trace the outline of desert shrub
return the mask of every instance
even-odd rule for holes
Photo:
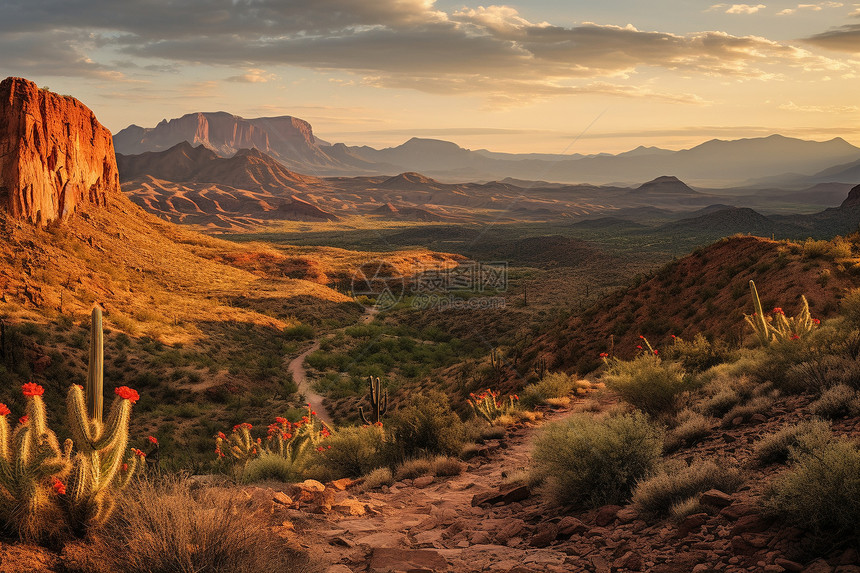
[[[394,474],[396,480],[412,479],[423,476],[428,475],[433,473],[433,463],[430,459],[424,458],[415,458],[405,461],[397,467]]]
[[[679,363],[672,361],[664,361],[655,355],[643,354],[630,361],[613,360],[603,379],[607,386],[616,392],[626,401],[635,407],[653,415],[669,414],[676,408],[678,395],[693,386],[687,379],[686,373]]]
[[[675,521],[680,521],[687,516],[699,513],[705,512],[706,510],[699,501],[699,495],[697,494],[683,500],[673,503],[669,511],[670,517]]]
[[[291,327],[285,328],[283,332],[286,340],[309,340],[314,338],[315,331],[312,325],[301,323]]]
[[[756,414],[763,414],[767,412],[773,404],[774,400],[772,396],[765,395],[755,397],[745,403],[738,404],[733,407],[722,417],[721,424],[722,427],[728,427],[732,425],[735,419],[741,418],[743,422],[749,421],[752,416]]]
[[[841,536],[850,536],[855,544],[860,536],[860,452],[855,443],[845,438],[833,440],[811,452],[795,452],[792,456],[793,465],[785,473],[776,478],[766,497],[765,504],[776,513],[791,522],[820,535],[827,535],[830,542],[838,542]]]
[[[438,456],[432,460],[432,471],[435,476],[443,477],[460,475],[463,470],[463,465],[458,458],[448,456]]]
[[[380,488],[385,485],[389,486],[394,483],[394,478],[392,470],[387,467],[382,467],[374,470],[365,476],[364,481],[361,488],[366,491]]]
[[[462,422],[452,410],[446,395],[438,391],[433,390],[426,393],[413,396],[406,406],[391,416],[391,429],[397,456],[402,460],[423,456],[440,454],[449,455],[459,454],[464,442],[464,427]]]
[[[566,397],[581,385],[576,379],[564,373],[558,372],[548,374],[539,381],[535,383],[527,385],[520,394],[520,403],[523,408],[531,408],[546,403],[546,400]]]
[[[678,415],[678,425],[667,434],[665,445],[666,451],[674,451],[682,447],[689,447],[701,441],[711,434],[711,420],[699,413],[688,409],[681,411]]]
[[[844,384],[840,384],[827,389],[818,400],[811,404],[810,408],[813,414],[828,419],[834,419],[846,416],[855,416],[860,415],[860,393],[856,390]]]
[[[849,323],[853,328],[860,328],[860,288],[854,288],[847,292],[840,303],[840,313]]]
[[[690,465],[680,460],[672,460],[664,465],[657,474],[636,484],[633,496],[633,501],[642,513],[653,516],[663,516],[669,514],[675,504],[684,502],[697,495],[711,489],[717,489],[726,493],[733,493],[743,482],[739,469],[711,460],[694,460]]]
[[[298,481],[300,474],[300,470],[292,460],[275,454],[263,453],[261,456],[251,460],[242,468],[241,475],[241,480],[245,483],[252,483],[269,480],[288,482]]]
[[[143,481],[127,495],[119,498],[119,507],[107,538],[100,543],[100,551],[109,565],[108,569],[130,573],[192,573],[202,571],[217,571],[227,573],[255,573],[261,571],[305,571],[307,558],[297,553],[286,542],[271,534],[265,524],[251,518],[247,508],[237,506],[229,492],[203,487],[194,490],[191,482],[176,477],[156,482]]]
[[[386,444],[385,433],[382,427],[375,426],[349,427],[339,429],[325,440],[326,448],[318,453],[318,462],[327,467],[334,477],[358,477],[367,473],[373,469],[384,465]]]
[[[714,366],[730,360],[733,354],[726,343],[721,340],[711,342],[701,333],[696,335],[692,341],[686,341],[678,337],[673,337],[673,342],[663,353],[666,359],[678,361],[686,371],[693,373],[702,372]]]
[[[538,436],[535,441],[531,474],[533,482],[543,482],[545,493],[556,503],[595,507],[611,503],[619,503],[627,500],[635,483],[653,471],[661,455],[663,437],[661,429],[650,422],[647,416],[639,411],[628,414],[599,418],[586,414],[575,414],[566,420],[548,425]]]
[[[860,361],[843,356],[827,355],[811,357],[807,360],[791,367],[786,374],[784,387],[790,392],[802,392],[808,390],[821,391],[834,386],[845,385],[860,386]]]
[[[755,444],[753,456],[756,461],[762,464],[782,463],[789,459],[793,449],[809,450],[825,444],[830,441],[833,437],[829,423],[821,420],[807,420],[794,425],[787,426],[774,433],[765,436]]]
[[[837,237],[832,240],[816,240],[809,238],[803,244],[803,257],[811,259],[826,257],[833,259],[844,259],[852,257],[851,243],[843,237]]]

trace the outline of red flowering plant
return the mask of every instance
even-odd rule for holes
[[[224,458],[229,455],[238,466],[240,471],[251,460],[263,455],[275,455],[289,460],[298,468],[304,463],[306,456],[316,448],[320,442],[330,435],[330,429],[318,418],[316,413],[308,405],[307,414],[295,422],[290,422],[287,418],[277,417],[273,423],[268,425],[266,439],[252,437],[252,425],[247,423],[237,424],[229,436],[220,431],[215,437],[216,445],[215,451],[219,458]]]
[[[773,343],[782,343],[802,340],[820,325],[820,320],[811,317],[808,301],[805,296],[801,296],[801,310],[797,315],[789,317],[781,307],[775,307],[768,316],[764,311],[755,285],[751,279],[750,286],[754,311],[753,315],[745,315],[745,321],[752,329],[761,344],[767,346]]]
[[[491,424],[503,416],[510,413],[516,409],[519,399],[517,395],[510,395],[500,401],[499,398],[500,393],[489,388],[478,394],[470,393],[470,398],[466,400],[477,417],[482,418]]]

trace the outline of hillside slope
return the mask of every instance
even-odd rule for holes
[[[748,281],[755,280],[765,308],[783,307],[788,315],[798,311],[801,294],[807,297],[813,315],[821,319],[833,315],[838,307],[838,299],[845,288],[860,284],[855,259],[834,259],[827,255],[815,256],[811,248],[806,250],[799,244],[746,236],[727,238],[670,263],[650,276],[642,277],[634,284],[604,299],[581,316],[569,320],[542,337],[532,348],[532,353],[549,355],[556,368],[588,371],[600,365],[598,354],[606,351],[625,359],[635,355],[640,335],[645,335],[655,347],[668,343],[671,335],[689,338],[700,332],[738,342],[747,334],[742,314],[753,313]]]

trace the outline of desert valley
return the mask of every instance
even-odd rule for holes
[[[68,44],[92,54],[64,64],[93,81],[69,96],[21,76],[38,60],[47,77],[71,77],[28,44],[9,51],[18,70],[0,84],[0,573],[128,573],[674,572],[860,572],[860,148],[851,143],[854,128],[755,128],[650,126],[640,111],[641,127],[590,134],[603,112],[562,150],[528,146],[527,137],[547,137],[558,114],[540,129],[448,127],[396,128],[403,115],[422,126],[417,100],[437,106],[443,97],[472,97],[470,81],[489,99],[470,113],[502,120],[516,98],[533,111],[555,97],[652,99],[681,116],[688,105],[738,111],[724,87],[710,86],[713,102],[682,91],[688,76],[785,80],[764,70],[770,64],[851,83],[855,61],[819,55],[820,49],[856,53],[838,42],[855,24],[803,39],[805,48],[759,36],[709,32],[661,33],[587,22],[571,27],[532,23],[510,6],[453,9],[444,2],[385,2],[324,12],[269,2],[224,5],[185,30],[142,31],[146,9],[101,18],[83,1],[68,28],[96,33]],[[297,118],[284,106],[244,104],[276,76],[264,71],[268,50],[290,40],[282,58],[316,41],[291,89],[310,93]],[[144,78],[242,66],[257,65],[222,81],[219,98],[243,86],[234,108],[205,112],[216,99],[203,79],[186,95],[155,95]],[[342,42],[368,37],[387,49],[397,30],[408,30],[409,72],[376,43],[362,62],[352,63]],[[9,38],[66,29],[23,5],[9,9]],[[470,46],[443,66],[426,62],[409,45],[435,35]],[[621,83],[647,66],[669,73],[675,89],[579,82],[586,71]],[[717,4],[688,15],[689,19],[763,15],[767,6]],[[363,98],[370,88],[390,110],[382,120],[362,116],[377,103],[347,104],[317,87],[324,76],[332,92]],[[494,150],[453,140],[507,135],[525,140]],[[841,2],[785,7],[778,17],[843,9]],[[490,81],[495,58],[507,62],[505,87]],[[553,53],[579,47],[574,71]],[[141,128],[154,101],[163,120]],[[209,35],[246,58],[233,63]],[[856,107],[832,104],[833,114],[852,118]],[[469,49],[488,56],[470,68]],[[781,111],[820,113],[793,103]],[[359,86],[339,77],[365,72]],[[539,63],[549,80],[528,76]],[[273,23],[298,27],[275,35]],[[519,84],[544,88],[524,96]],[[432,73],[433,87],[413,85]]]

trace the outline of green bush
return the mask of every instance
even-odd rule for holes
[[[845,438],[833,440],[811,452],[797,452],[792,455],[793,463],[792,467],[776,479],[766,497],[765,505],[782,517],[816,534],[828,536],[828,543],[838,544],[843,536],[850,537],[853,543],[860,541],[860,454],[856,443]]]
[[[246,464],[242,470],[241,478],[244,483],[252,483],[269,480],[288,482],[298,481],[300,478],[300,473],[299,469],[293,461],[278,455],[265,453],[259,457],[251,460]]]
[[[661,454],[663,438],[662,430],[651,423],[646,415],[638,412],[597,419],[590,414],[576,414],[566,420],[548,425],[535,440],[530,482],[542,482],[546,493],[556,503],[592,507],[596,507],[610,503],[621,503],[627,500],[635,483],[648,475],[655,469]]]
[[[680,460],[672,460],[664,465],[657,474],[638,483],[633,494],[633,501],[642,513],[653,516],[663,516],[669,514],[676,505],[684,503],[701,493],[711,489],[717,489],[726,493],[732,493],[740,486],[743,480],[738,469],[712,460],[695,460],[689,465]]]
[[[395,480],[413,479],[433,473],[433,463],[430,459],[424,458],[416,458],[405,461],[395,469]]]
[[[389,486],[394,483],[394,478],[392,470],[387,467],[383,467],[374,470],[365,476],[364,481],[362,484],[362,489],[366,491],[376,489],[384,486]]]
[[[615,360],[610,363],[609,371],[602,377],[607,386],[616,392],[627,402],[649,414],[657,416],[671,413],[677,406],[677,399],[680,393],[693,387],[688,381],[686,373],[679,363],[672,361],[664,361],[655,355],[643,354],[630,361]]]
[[[765,395],[766,396],[757,396],[751,399],[747,402],[738,404],[731,408],[723,417],[721,421],[721,426],[725,428],[731,426],[736,418],[741,418],[743,422],[749,421],[752,416],[756,414],[764,414],[770,409],[774,401],[773,397]]]
[[[691,410],[684,410],[678,414],[678,425],[670,431],[666,438],[665,447],[667,451],[674,451],[682,447],[688,447],[700,442],[711,434],[711,419]]]
[[[809,451],[828,443],[833,437],[829,422],[820,420],[807,420],[794,425],[787,426],[774,433],[765,436],[754,445],[753,459],[764,465],[784,462],[788,460],[793,450]]]
[[[413,396],[407,405],[393,414],[390,422],[395,449],[400,460],[440,454],[447,455],[458,455],[463,446],[465,433],[462,421],[451,409],[447,395],[435,390]]]
[[[348,427],[339,429],[326,439],[325,443],[327,447],[319,453],[319,463],[327,467],[330,472],[335,478],[346,477],[359,477],[384,464],[386,442],[384,428],[377,426],[363,426],[361,427]]]
[[[810,408],[812,413],[823,418],[831,419],[835,419],[847,416],[855,416],[860,415],[860,393],[856,390],[844,384],[840,384],[826,390],[817,401],[811,404]]]
[[[566,397],[572,393],[578,386],[576,379],[558,371],[557,373],[550,373],[545,376],[539,382],[527,385],[520,394],[520,404],[522,408],[532,409],[536,406],[543,404],[550,399]]]
[[[694,373],[702,372],[714,366],[725,362],[731,359],[732,353],[726,343],[720,340],[711,342],[701,333],[696,335],[692,341],[686,341],[678,337],[673,338],[673,342],[663,353],[665,359],[678,361],[686,371]]]

